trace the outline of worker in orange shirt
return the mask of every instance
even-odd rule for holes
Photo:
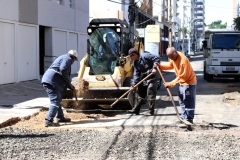
[[[154,63],[155,67],[159,67],[162,70],[169,70],[174,69],[176,77],[175,79],[170,82],[163,83],[166,88],[171,88],[179,84],[179,94],[178,92],[179,100],[179,104],[182,108],[182,115],[181,113],[182,118],[190,122],[191,123],[193,123],[195,107],[196,95],[196,89],[197,79],[192,67],[189,61],[185,55],[180,52],[176,51],[174,47],[168,47],[166,51],[168,58],[170,59],[168,64],[164,64]]]

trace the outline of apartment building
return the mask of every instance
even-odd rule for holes
[[[193,12],[194,17],[194,21],[192,29],[193,49],[197,50],[197,51],[201,49],[202,47],[202,40],[204,39],[205,25],[205,0],[192,0]]]
[[[87,37],[86,29],[89,22],[89,0],[83,0],[80,1],[76,0],[0,0],[0,69],[0,84],[12,83],[36,79],[40,79],[43,73],[56,58],[60,55],[67,53],[68,50],[73,49],[78,51],[79,59],[86,53]],[[76,74],[79,69],[79,63],[75,63],[72,67],[72,74]]]

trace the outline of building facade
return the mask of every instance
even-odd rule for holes
[[[81,2],[76,0],[16,0],[12,1],[6,0],[0,0],[0,56],[2,57],[0,60],[0,84],[12,83],[36,79],[40,79],[44,72],[49,66],[58,56],[66,53],[71,49],[77,50],[79,55],[79,60],[86,53],[87,47],[87,34],[86,29],[89,22],[89,0],[81,0]],[[72,67],[72,74],[76,74],[79,69],[79,63],[75,63]]]
[[[192,0],[193,12],[194,19],[192,29],[193,49],[197,51],[202,49],[202,40],[204,39],[205,27],[205,0]]]

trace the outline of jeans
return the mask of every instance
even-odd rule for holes
[[[192,123],[193,123],[195,109],[196,93],[196,85],[181,86],[180,84],[179,89],[179,105],[181,106],[182,110],[182,115],[181,113],[182,118]]]
[[[43,84],[43,86],[48,94],[48,96],[50,100],[50,104],[48,113],[46,117],[46,121],[47,120],[52,122],[55,116],[56,116],[57,120],[57,121],[63,118],[64,116],[61,104],[62,98],[61,90],[60,92],[56,87],[55,89],[52,85],[48,84]],[[57,113],[57,117],[56,115]]]

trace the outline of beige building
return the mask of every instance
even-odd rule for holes
[[[86,31],[89,21],[89,0],[83,0],[79,1],[77,0],[0,0],[0,69],[0,84],[12,83],[36,79],[40,79],[41,76],[57,56],[67,53],[68,50],[73,49],[77,50],[80,58],[86,53],[87,36]],[[75,63],[72,67],[72,74],[76,74],[79,69],[79,64]]]

